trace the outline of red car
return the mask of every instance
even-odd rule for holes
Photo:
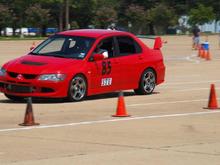
[[[127,32],[108,30],[93,30],[74,30],[62,32],[50,37],[34,49],[27,55],[21,57],[10,61],[3,65],[0,69],[0,91],[4,93],[7,98],[14,100],[19,100],[26,97],[61,98],[67,98],[71,101],[80,101],[86,96],[122,90],[134,89],[135,93],[140,94],[151,94],[156,86],[164,81],[165,73],[165,68],[162,55],[160,50],[161,44],[160,38],[157,38],[153,49],[148,47],[134,35]]]

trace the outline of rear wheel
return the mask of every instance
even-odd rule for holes
[[[81,75],[76,75],[71,81],[69,86],[68,95],[68,100],[71,101],[80,101],[84,99],[86,95],[87,91],[87,84],[85,78]]]
[[[24,101],[24,97],[16,96],[5,94],[4,95],[9,99],[15,101]]]
[[[146,69],[143,73],[140,80],[138,89],[136,89],[134,90],[136,94],[146,95],[147,94],[151,94],[153,92],[156,85],[156,76],[155,72],[151,69]]]

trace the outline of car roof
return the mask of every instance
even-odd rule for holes
[[[131,34],[126,32],[114,30],[95,29],[81,29],[79,30],[70,30],[57,33],[58,34],[72,36],[80,36],[85,37],[98,38],[104,35],[116,35],[114,34],[121,35],[119,34],[124,35],[122,34],[127,35]]]

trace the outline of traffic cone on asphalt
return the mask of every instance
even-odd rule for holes
[[[216,94],[215,89],[215,85],[213,84],[211,84],[210,92],[208,106],[206,109],[213,109],[211,110],[216,109],[220,109],[218,107]]]
[[[127,114],[124,100],[123,92],[121,91],[120,90],[119,94],[117,106],[117,110],[115,115],[111,115],[114,117],[127,117],[131,116]]]
[[[201,57],[202,51],[201,45],[198,50],[198,57]]]
[[[207,54],[209,52],[206,50],[204,50],[204,53],[203,58],[206,59],[207,58]]]
[[[206,55],[206,59],[207,61],[211,60],[211,59],[210,55],[211,57],[209,50],[208,50]]]
[[[30,50],[33,50],[36,46],[35,42],[33,42],[30,48]]]
[[[39,123],[35,123],[34,118],[34,116],[32,106],[32,99],[33,98],[29,97],[27,99],[27,105],[25,114],[24,121],[24,122],[18,125],[23,126],[30,126],[39,125]]]
[[[203,58],[205,57],[205,52],[204,48],[201,49],[201,53],[200,57]]]

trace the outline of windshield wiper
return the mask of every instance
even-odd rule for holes
[[[35,53],[32,52],[29,54],[34,55],[45,56],[43,54]]]

